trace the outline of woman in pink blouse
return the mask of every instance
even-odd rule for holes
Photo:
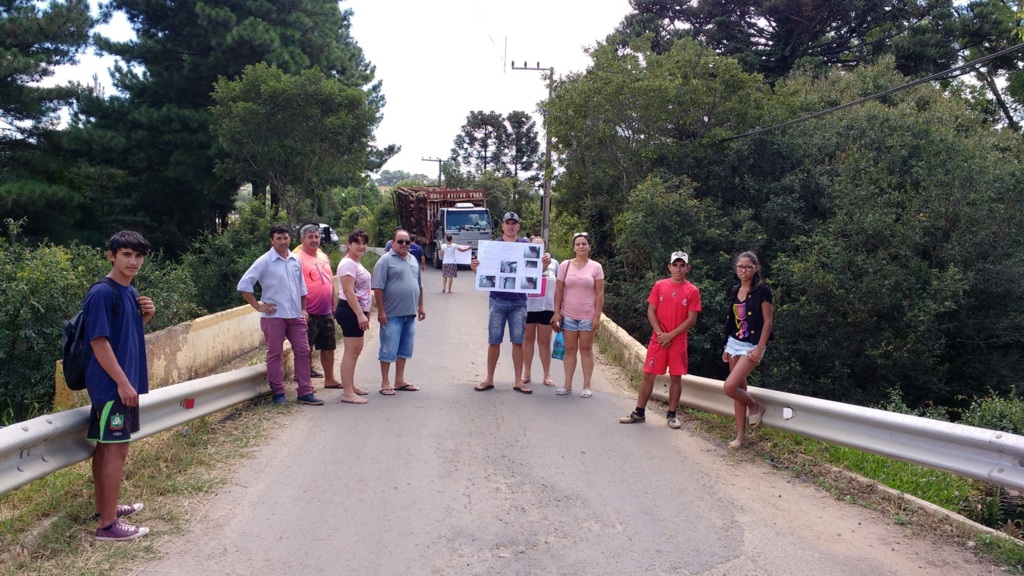
[[[582,398],[592,397],[591,381],[594,365],[593,340],[595,332],[599,329],[604,300],[604,274],[601,264],[588,258],[591,248],[589,236],[585,231],[573,235],[572,241],[575,257],[559,265],[556,284],[552,325],[555,331],[562,331],[565,345],[564,369],[565,373],[564,385],[556,390],[557,395],[569,395],[572,391],[572,381],[576,367],[578,350],[582,366],[583,384]]]

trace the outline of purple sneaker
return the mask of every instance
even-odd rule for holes
[[[131,515],[141,511],[144,507],[143,503],[128,504],[118,504],[116,508],[116,517],[119,518]],[[97,521],[100,517],[100,513],[94,513],[93,519]]]
[[[99,541],[112,540],[118,541],[125,540],[129,540],[143,536],[149,532],[148,527],[135,526],[120,518],[108,528],[101,528],[96,531],[95,540]]]

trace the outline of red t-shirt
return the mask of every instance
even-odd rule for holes
[[[691,311],[701,312],[700,293],[696,286],[687,281],[678,284],[669,279],[662,279],[655,283],[647,300],[649,304],[655,305],[657,318],[662,331],[672,331],[685,321]],[[684,333],[676,337],[676,339],[682,337],[684,343],[688,334]],[[655,333],[652,329],[652,338]]]

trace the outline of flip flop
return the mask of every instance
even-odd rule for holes
[[[378,390],[381,395],[390,396],[395,394],[395,392],[393,388],[389,388],[385,389],[383,388]]]
[[[343,388],[343,384],[338,384],[336,385],[325,385],[324,388],[327,389],[339,389]]]
[[[489,384],[481,383],[474,387],[474,390],[479,391],[486,391],[494,388],[494,387],[493,383]]]
[[[524,385],[523,387],[514,386],[514,390],[524,394],[532,394],[532,390],[528,387]]]
[[[420,388],[411,384],[407,384],[402,386],[397,386],[394,388],[395,390],[408,391],[414,392],[420,390]]]

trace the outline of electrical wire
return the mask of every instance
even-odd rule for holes
[[[719,140],[715,143],[721,143],[744,138],[795,124],[823,116],[873,100],[881,98],[923,83],[934,81],[1005,55],[1020,50],[1024,47],[1024,42],[1011,47],[957,66],[882,92],[802,117],[766,127],[757,129],[741,134]]]

